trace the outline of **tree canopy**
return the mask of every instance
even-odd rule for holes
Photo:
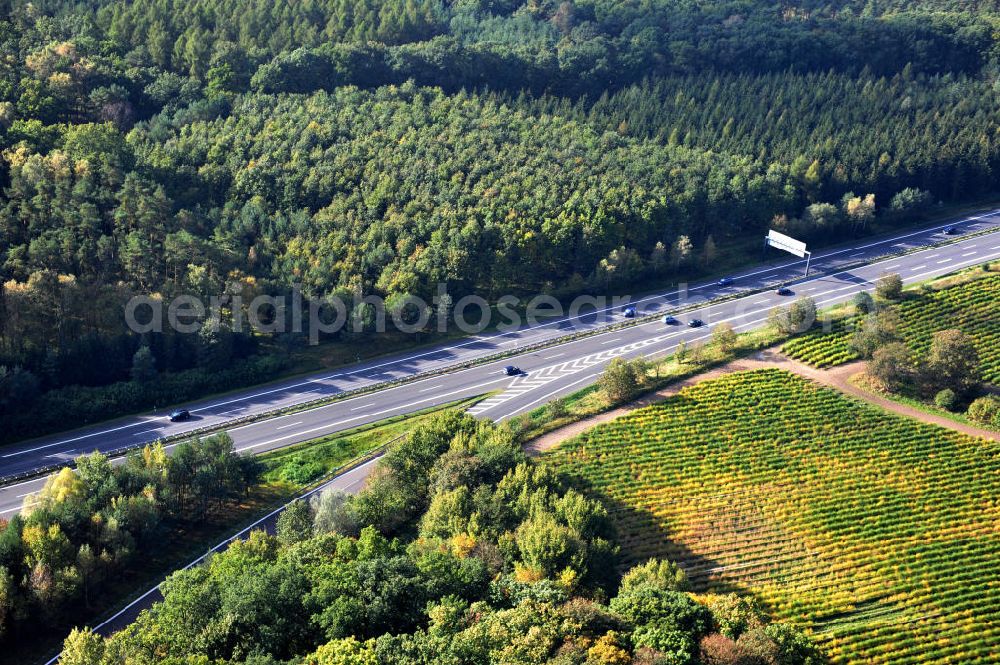
[[[256,483],[260,471],[254,458],[237,456],[227,434],[180,443],[169,457],[160,443],[131,453],[122,464],[112,464],[108,457],[96,452],[77,458],[75,468],[65,467],[50,476],[39,493],[26,495],[21,511],[8,522],[0,522],[0,645],[9,640],[25,640],[92,612],[91,600],[113,576],[131,571],[138,562],[162,546],[158,541],[167,526],[183,526],[206,518],[229,502],[240,500],[248,488]],[[83,640],[79,648],[88,648]]]
[[[821,658],[809,639],[790,626],[771,623],[756,602],[733,595],[688,594],[686,575],[671,562],[655,560],[638,566],[618,580],[614,531],[604,505],[573,487],[551,469],[527,460],[511,430],[451,412],[434,417],[389,451],[365,489],[353,499],[338,495],[328,510],[312,512],[328,502],[297,502],[281,517],[276,538],[258,530],[201,566],[174,573],[162,587],[164,600],[141,614],[137,622],[106,640],[78,630],[67,638],[63,658],[82,665],[145,664],[165,661],[246,663],[291,662],[352,665],[545,663],[626,665],[631,662],[694,664],[717,652],[720,639],[743,659],[722,662],[769,662],[781,665],[819,665]]]
[[[736,253],[769,225],[820,243],[867,232],[875,221],[900,222],[930,214],[938,202],[967,200],[995,190],[998,159],[995,79],[999,14],[995,2],[811,0],[777,4],[728,0],[632,3],[613,0],[439,2],[435,0],[234,0],[87,2],[7,0],[0,23],[0,368],[21,390],[0,393],[0,414],[31,416],[10,428],[10,438],[43,434],[56,426],[44,414],[58,410],[86,422],[159,404],[155,377],[171,377],[181,400],[255,381],[276,367],[255,365],[252,356],[288,348],[295,341],[215,327],[203,334],[135,333],[123,324],[123,304],[138,293],[158,298],[281,295],[300,285],[306,298],[376,294],[397,303],[447,282],[453,297],[546,291],[559,295],[630,288],[650,280],[688,280]]]

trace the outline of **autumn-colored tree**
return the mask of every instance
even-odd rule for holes
[[[736,346],[738,342],[738,336],[731,324],[725,323],[719,323],[713,329],[712,336],[712,340],[721,351],[725,353],[730,353]]]
[[[924,362],[922,370],[925,382],[934,391],[949,387],[959,395],[969,395],[976,389],[980,381],[979,355],[973,340],[959,330],[952,329],[938,332],[933,335],[930,349]]]

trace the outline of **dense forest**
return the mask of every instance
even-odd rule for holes
[[[261,468],[255,458],[237,455],[227,434],[182,443],[168,456],[161,443],[130,453],[124,463],[113,465],[109,458],[96,452],[77,458],[75,468],[66,467],[51,475],[40,492],[26,495],[22,510],[0,529],[0,643],[10,648],[12,639],[23,640],[15,646],[22,650],[31,636],[48,637],[53,629],[91,614],[114,577],[141,568],[142,561],[161,548],[164,537],[205,518],[226,504],[244,499],[246,491],[257,483]]]
[[[13,423],[2,435],[6,440],[48,432],[64,421],[87,422],[164,403],[158,376],[176,401],[259,380],[280,370],[285,360],[275,354],[302,342],[292,336],[266,339],[212,324],[197,334],[131,334],[124,325],[123,304],[132,296],[285,294],[298,284],[307,298],[377,294],[391,302],[433,294],[440,281],[454,294],[634,289],[651,280],[689,279],[713,264],[717,254],[774,225],[820,242],[866,232],[877,218],[904,222],[929,214],[939,202],[964,201],[995,192],[1000,123],[996,112],[998,11],[994,2],[733,2],[344,0],[40,1],[3,0],[0,28],[0,412]]]
[[[451,412],[416,428],[408,439],[391,448],[367,488],[354,498],[332,491],[293,504],[278,520],[276,537],[257,531],[201,566],[174,573],[163,585],[164,598],[126,629],[105,640],[87,630],[75,631],[66,640],[62,660],[79,665],[193,663],[349,665],[485,665],[492,662],[525,665],[675,665],[756,663],[774,665],[819,665],[824,661],[808,638],[788,624],[771,623],[756,601],[734,595],[689,594],[686,574],[668,560],[652,560],[621,575],[616,570],[615,534],[606,507],[546,467],[528,460],[512,431]]]

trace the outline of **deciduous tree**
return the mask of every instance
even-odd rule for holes
[[[966,396],[970,394],[976,389],[980,382],[979,355],[974,343],[968,336],[958,330],[951,329],[938,332],[933,335],[931,346],[923,366],[923,374],[926,384],[936,390],[950,388],[959,395]]]

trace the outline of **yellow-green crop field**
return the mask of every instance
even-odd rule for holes
[[[929,349],[933,333],[945,329],[956,328],[971,336],[980,354],[983,378],[992,383],[1000,383],[1000,273],[994,273],[979,279],[928,292],[907,292],[907,298],[897,305],[902,325],[900,333],[904,341],[919,358]],[[818,367],[826,367],[843,363],[858,358],[850,348],[850,330],[841,322],[828,333],[817,329],[787,342],[782,349],[785,355]]]
[[[670,557],[684,567],[697,590],[735,589],[759,596],[775,615],[810,629],[834,663],[995,663],[1000,653],[1000,456],[997,444],[896,416],[781,370],[767,369],[728,375],[683,389],[678,395],[580,435],[546,455],[546,462],[586,481],[607,500],[616,520],[627,564],[654,556]]]

